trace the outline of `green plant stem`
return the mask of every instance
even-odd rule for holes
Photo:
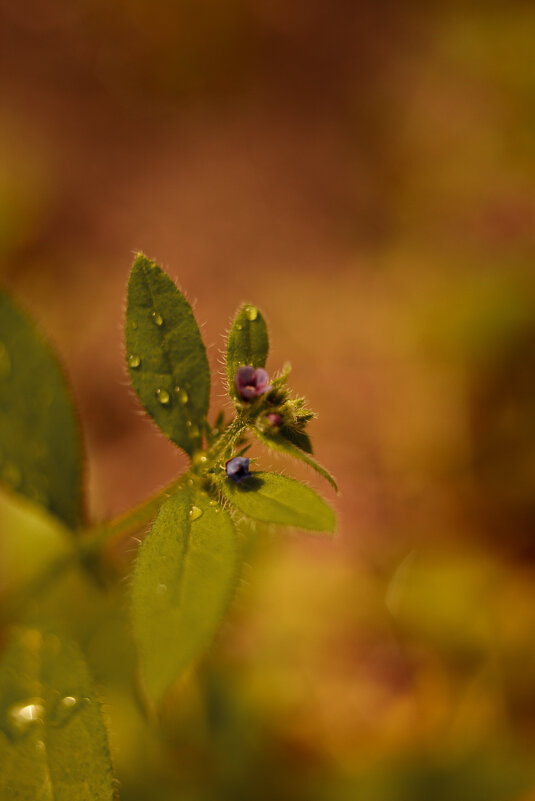
[[[98,551],[104,544],[108,545],[134,533],[147,524],[154,518],[163,502],[178,489],[186,483],[192,476],[191,469],[155,494],[133,508],[105,523],[88,528],[82,541],[83,550]]]
[[[131,509],[108,522],[91,527],[86,530],[81,542],[83,553],[95,553],[104,545],[108,546],[137,531],[152,520],[165,500],[188,481],[194,479],[196,473],[191,468],[157,493]],[[208,464],[213,465],[234,443],[245,429],[246,424],[241,417],[236,417],[206,453]]]
[[[213,465],[224,455],[226,450],[231,450],[234,444],[246,429],[248,425],[241,416],[236,416],[231,422],[222,434],[207,452],[208,461]]]
[[[107,522],[94,525],[81,530],[71,552],[62,555],[47,565],[42,572],[26,585],[20,588],[4,600],[0,622],[12,620],[24,606],[29,598],[34,598],[42,592],[54,581],[67,570],[81,563],[87,563],[122,539],[138,531],[155,517],[164,501],[188,481],[198,480],[199,476],[191,468],[161,490],[131,509]],[[239,415],[230,424],[207,452],[208,462],[212,466],[232,448],[248,425]]]

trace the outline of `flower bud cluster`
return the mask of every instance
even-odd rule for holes
[[[285,386],[289,373],[289,366],[283,374],[271,381],[267,372],[264,368],[255,368],[247,364],[238,369],[235,376],[235,385],[238,396],[250,410],[251,414],[256,420],[256,426],[262,433],[275,435],[279,433],[305,450],[309,450],[309,441],[305,429],[307,422],[314,416],[305,406],[304,398],[290,398],[289,392]]]

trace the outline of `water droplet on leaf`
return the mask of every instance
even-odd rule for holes
[[[51,721],[53,725],[59,727],[63,726],[71,719],[73,715],[79,711],[82,705],[81,699],[77,697],[68,695],[70,696],[65,696],[58,700],[53,712]]]
[[[195,424],[188,420],[187,422],[187,426],[189,430],[190,436],[194,438],[198,437],[200,433],[199,427]]]
[[[168,392],[164,389],[159,389],[156,390],[156,393],[160,404],[164,405],[168,405],[170,402],[170,396]]]
[[[65,696],[62,700],[61,702],[64,707],[69,709],[75,706],[78,702],[78,700],[73,696]]]
[[[192,460],[194,467],[201,467],[208,462],[208,458],[203,451],[196,451],[193,455]]]
[[[141,363],[141,359],[139,355],[135,354],[130,354],[128,358],[128,364],[130,368],[136,369],[140,367]]]
[[[251,305],[246,307],[245,312],[246,315],[249,320],[250,321],[254,321],[257,319],[258,315],[258,311],[256,307]]]
[[[158,327],[162,326],[164,321],[162,315],[159,313],[154,311],[151,315],[154,322]]]
[[[161,583],[157,585],[156,590],[156,594],[161,597],[167,592],[167,585],[163,583]]]
[[[41,699],[31,699],[31,700],[15,704],[9,708],[7,715],[9,728],[15,734],[22,735],[33,725],[42,722],[44,711],[44,707]]]
[[[175,393],[179,402],[180,403],[184,405],[188,403],[189,397],[187,391],[177,386],[174,390]]]
[[[193,521],[201,517],[203,513],[203,512],[200,508],[196,506],[192,506],[189,513],[190,519]]]

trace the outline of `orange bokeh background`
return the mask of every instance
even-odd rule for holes
[[[1,0],[0,259],[2,281],[33,315],[60,352],[80,407],[87,457],[88,508],[94,520],[117,514],[172,479],[186,462],[140,412],[126,375],[122,332],[126,283],[134,252],[140,249],[171,273],[195,307],[214,371],[213,410],[227,405],[221,374],[222,336],[239,304],[247,300],[261,307],[271,330],[270,370],[292,362],[292,385],[319,414],[310,427],[317,457],[340,479],[337,499],[305,469],[264,454],[262,463],[294,472],[328,495],[339,512],[339,535],[333,543],[294,535],[267,546],[251,569],[250,587],[214,658],[229,693],[259,736],[260,753],[224,770],[231,798],[264,798],[252,788],[252,764],[276,798],[411,800],[423,798],[526,801],[535,784],[535,675],[533,562],[535,538],[535,222],[534,70],[535,7],[528,3],[320,2],[127,0],[111,5],[97,0]],[[141,745],[129,738],[127,713],[114,724],[125,798],[137,798],[135,762]],[[185,740],[169,723],[175,758],[199,780]],[[148,772],[154,798],[171,799],[174,778],[158,781]]]

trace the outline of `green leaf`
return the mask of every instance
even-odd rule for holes
[[[221,486],[224,496],[240,511],[250,518],[263,522],[272,523],[319,531],[333,532],[336,524],[335,514],[331,507],[314,491],[297,481],[278,474],[263,472],[255,472],[238,484],[229,479],[225,479]]]
[[[239,367],[245,365],[250,365],[254,367],[265,367],[269,346],[267,327],[263,316],[255,306],[246,303],[237,313],[228,336],[226,363],[229,392],[231,396],[236,397],[236,390],[234,381],[236,372]]]
[[[143,405],[166,436],[191,455],[200,445],[201,432],[208,409],[210,388],[210,373],[205,348],[190,305],[171,279],[155,264],[140,253],[134,263],[129,280],[126,325],[127,362],[132,383]]]
[[[36,328],[5,294],[0,291],[0,479],[13,490],[35,501],[49,510],[71,528],[77,527],[82,521],[82,493],[81,489],[82,457],[78,423],[70,393],[55,356]]]
[[[310,438],[304,430],[297,427],[293,427],[282,425],[280,431],[281,439],[294,445],[301,450],[306,452],[312,455],[312,446]]]
[[[132,588],[132,615],[134,632],[138,647],[144,684],[151,699],[158,702],[175,679],[201,656],[212,640],[230,600],[237,576],[237,551],[235,530],[229,515],[221,506],[213,502],[204,494],[186,486],[163,504],[150,532],[141,545],[134,572]]]
[[[283,436],[282,430],[279,432],[262,432],[257,428],[253,428],[254,433],[262,443],[274,450],[285,453],[304,462],[312,468],[328,481],[335,490],[338,491],[338,486],[333,476],[308,453],[299,448]]]
[[[106,732],[99,704],[85,663],[76,646],[53,635],[27,629],[16,633],[8,645],[0,662],[0,801],[111,801],[116,797]]]

